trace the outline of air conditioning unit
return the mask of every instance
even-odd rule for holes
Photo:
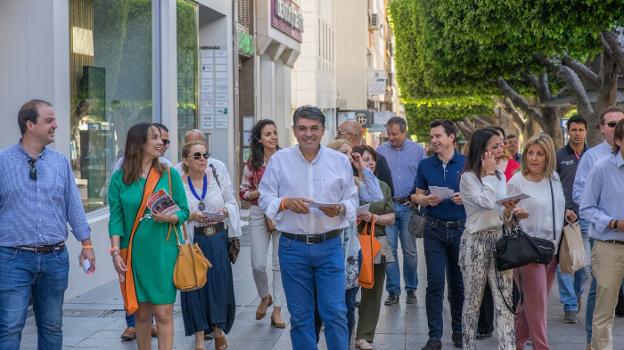
[[[371,13],[369,17],[369,28],[373,29],[377,29],[377,28],[379,25],[379,17],[377,13]]]

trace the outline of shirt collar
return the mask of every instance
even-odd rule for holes
[[[457,162],[459,161],[460,154],[454,149],[454,153],[452,158],[451,158],[447,164]],[[437,154],[434,154],[433,156],[437,163],[438,164],[442,164],[442,160],[439,158]]]
[[[616,154],[614,154],[615,160],[615,161],[617,168],[620,168],[624,166],[624,159],[622,155],[621,151],[617,151],[619,152]]]
[[[574,154],[575,152],[570,145],[570,143],[568,142],[565,147],[568,154]],[[584,144],[583,150],[581,154],[584,154],[587,149],[588,149],[587,144]]]
[[[296,148],[297,152],[304,161],[310,163],[308,164],[313,164],[317,162],[320,159],[321,155],[324,151],[325,146],[320,145],[320,147],[319,151],[315,157],[311,162],[308,162],[301,151],[300,147],[298,144],[294,146]]]
[[[388,143],[388,147],[392,150],[399,152],[405,150],[407,144],[410,140],[406,137],[406,138],[400,147],[396,148],[391,145],[389,141]]]
[[[21,143],[21,138],[20,141],[16,144],[16,148],[19,153],[26,159],[28,159],[32,158],[24,148],[22,144]],[[37,159],[40,158],[45,159],[46,154],[47,146],[44,146],[43,150],[41,151],[37,157]]]

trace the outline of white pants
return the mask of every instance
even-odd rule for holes
[[[273,277],[272,275],[273,289],[272,297],[275,306],[279,307],[284,297],[278,254],[280,232],[276,231],[272,233],[268,232],[264,219],[264,215],[258,206],[254,205],[250,207],[249,214],[250,237],[251,251],[251,259],[252,271],[258,294],[261,298],[270,294],[269,287],[269,281],[267,271],[267,257],[269,244],[272,238],[272,265]]]

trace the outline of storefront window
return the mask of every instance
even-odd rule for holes
[[[187,131],[196,128],[197,114],[198,110],[197,106],[198,64],[198,4],[187,0],[177,0],[176,4],[177,10],[177,82],[178,104],[178,138],[179,152],[181,153],[183,143],[183,139]]]
[[[70,0],[70,66],[71,110],[70,153],[72,166],[86,211],[90,211],[106,206],[107,187],[114,162],[123,154],[127,130],[135,123],[152,121],[152,0]]]

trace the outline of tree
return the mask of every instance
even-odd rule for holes
[[[397,43],[396,58],[401,91],[411,97],[428,97],[446,93],[470,95],[494,92],[507,98],[530,119],[535,121],[561,145],[560,118],[567,110],[553,102],[564,94],[573,92],[580,112],[585,114],[593,124],[601,107],[615,103],[617,72],[615,64],[623,54],[612,31],[622,24],[624,5],[621,1],[537,0],[482,0],[478,2],[449,0],[426,1],[422,0],[394,0],[390,6],[393,21]],[[599,96],[596,105],[588,109],[587,89],[598,85]],[[601,68],[598,72],[579,62],[589,62],[598,55],[602,55]],[[413,37],[410,52],[398,38],[408,36]],[[595,142],[596,132],[590,136],[590,141]],[[410,67],[403,73],[400,67]]]

